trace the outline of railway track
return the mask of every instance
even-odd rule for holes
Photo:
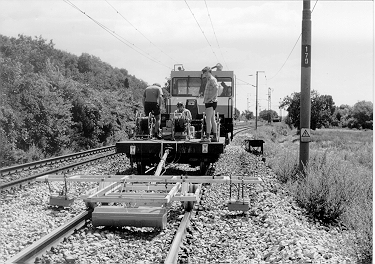
[[[7,261],[7,263],[38,263],[40,256],[57,243],[73,233],[80,228],[84,227],[86,224],[86,220],[90,218],[90,211],[85,211],[80,214],[67,223],[56,230],[52,232],[35,243],[26,248],[20,252],[12,258]],[[177,263],[178,258],[180,249],[185,235],[190,222],[190,217],[193,212],[186,212],[182,218],[180,225],[175,235],[172,243],[170,247],[169,252],[165,258],[164,263]],[[248,127],[242,127],[235,130],[234,136],[249,129]]]
[[[16,165],[0,169],[0,177],[11,174],[28,169],[40,167],[48,164],[52,164],[65,161],[68,160],[75,159],[83,157],[90,156],[102,153],[105,153],[109,151],[113,151],[115,147],[116,146],[105,146],[107,147],[103,147],[94,149],[66,155],[41,160],[23,164],[19,165]]]
[[[4,182],[0,184],[0,191],[15,187],[24,185],[35,180],[36,178],[44,175],[68,172],[84,164],[95,162],[101,159],[105,158],[109,158],[115,155],[115,146],[109,146],[95,149],[72,154],[57,157],[24,164],[0,169],[0,179],[4,180],[3,178],[7,175],[13,175],[18,172],[22,172],[28,174],[33,174],[29,176],[24,176],[14,180],[10,180],[9,182]],[[78,159],[83,159],[79,162],[71,163],[68,165],[58,167],[51,170],[47,170],[42,172],[34,172],[30,170],[37,168],[41,168],[48,165],[65,162],[66,161],[76,160]],[[82,158],[90,157],[95,155],[95,157],[86,159]]]
[[[77,167],[87,163],[94,162],[104,158],[108,158],[114,155],[115,146],[109,146],[71,154],[42,160],[4,168],[0,169],[0,179],[3,181],[0,185],[0,191],[3,191],[7,189],[16,187],[21,186],[33,181],[38,177],[50,174],[54,174],[59,173],[68,172],[72,170]],[[95,155],[99,155],[101,154],[105,154],[98,157],[91,158],[83,161],[74,163],[64,166],[59,167],[55,169],[35,173],[29,176],[21,177],[15,180],[11,180],[7,182],[4,182],[4,177],[17,173],[31,171],[32,169],[41,168],[44,166],[55,164]],[[247,126],[243,127],[241,125],[234,128],[234,136],[240,133],[252,129]]]
[[[33,263],[40,263],[40,258],[43,253],[48,249],[56,245],[60,242],[65,238],[72,234],[86,224],[86,221],[91,218],[91,211],[89,210],[81,213],[72,219],[62,226],[56,229],[52,232],[45,236],[41,239],[34,243],[17,254],[6,262],[10,264],[15,263],[26,263],[24,264]]]

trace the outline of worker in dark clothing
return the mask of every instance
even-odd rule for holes
[[[147,87],[144,92],[143,99],[143,104],[145,112],[145,115],[148,116],[150,112],[154,115],[155,119],[155,129],[153,132],[154,136],[160,139],[161,138],[160,123],[160,113],[163,97],[162,99],[163,93],[161,88],[161,84],[155,83],[152,85]]]

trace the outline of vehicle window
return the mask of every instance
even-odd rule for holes
[[[221,77],[217,78],[217,79],[219,86],[219,93],[218,91],[219,97],[228,97],[232,96],[233,91],[232,90],[232,79],[230,78],[219,78]]]
[[[201,79],[199,78],[174,78],[172,84],[172,95],[177,96],[197,96],[199,95],[199,91],[201,84]]]

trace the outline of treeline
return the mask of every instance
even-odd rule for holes
[[[336,127],[362,129],[373,129],[373,103],[370,101],[363,101],[357,102],[354,106],[344,105],[336,106],[331,95],[320,95],[317,91],[313,90],[311,92],[311,119],[310,128],[314,130],[316,129],[323,128]],[[285,122],[291,126],[299,129],[300,121],[300,93],[293,93],[293,94],[284,98],[279,107],[285,109],[289,112]]]
[[[32,37],[20,35],[16,39],[0,35],[0,63],[1,85],[0,108],[0,166],[8,166],[15,163],[19,163],[81,150],[93,148],[113,143],[121,139],[126,139],[134,126],[135,113],[142,108],[141,103],[141,97],[147,83],[129,74],[127,70],[115,68],[96,57],[85,53],[78,56],[54,48],[54,42],[45,40],[41,37]]]
[[[331,95],[320,95],[317,91],[313,90],[311,92],[311,117],[310,128],[314,130],[321,128],[327,128],[334,127],[360,129],[373,129],[373,103],[370,101],[363,101],[357,102],[353,107],[345,104],[336,107]],[[300,128],[300,93],[296,92],[284,98],[278,107],[287,111],[288,115],[284,121],[291,127]],[[279,117],[276,111],[272,110],[263,110],[258,114],[259,118],[268,121],[280,121]],[[243,111],[240,115],[240,110],[236,109],[236,119],[239,118],[249,120],[254,118],[254,113],[248,110]]]

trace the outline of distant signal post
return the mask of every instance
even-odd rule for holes
[[[299,168],[302,172],[304,167],[308,164],[309,158],[309,143],[311,140],[310,130],[311,110],[311,99],[310,99],[311,81],[311,21],[310,0],[304,0],[303,3],[302,31],[301,63],[301,89],[300,112],[300,155]]]

